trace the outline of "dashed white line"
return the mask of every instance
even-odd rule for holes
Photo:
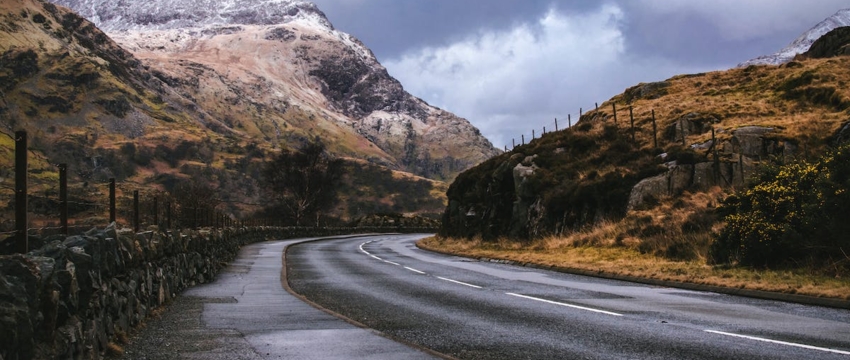
[[[752,340],[796,347],[807,349],[840,354],[845,355],[850,355],[850,351],[845,351],[819,347],[808,345],[796,343],[787,342],[756,337],[737,334],[718,331],[710,330],[704,330],[705,332],[722,335]]]
[[[505,293],[508,295],[542,302],[557,305],[588,311],[610,315],[615,316],[624,316],[621,314],[592,308],[563,303],[529,296],[513,293]]]
[[[450,282],[457,284],[474,288],[478,289],[482,289],[482,287],[480,286],[475,285],[447,278],[437,276],[438,279]]]
[[[416,269],[410,267],[404,266],[404,268],[410,271],[414,272],[425,275],[426,273]]]
[[[398,266],[402,266],[398,263],[387,260],[382,260],[383,262],[393,265]]]

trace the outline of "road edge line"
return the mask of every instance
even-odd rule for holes
[[[524,263],[511,260],[498,260],[498,262],[504,264],[577,275],[649,285],[696,291],[709,292],[766,300],[778,301],[790,303],[841,309],[850,309],[850,300],[844,300],[833,298],[825,298],[794,294],[790,294],[757,290],[725,287],[719,286],[664,280],[612,274],[603,272],[578,269],[565,267],[549,266],[530,263]],[[485,262],[496,259],[480,257],[473,257],[421,247],[417,241],[415,245],[418,249],[444,255],[465,258]]]
[[[357,327],[367,330],[375,334],[385,338],[437,357],[449,360],[459,360],[456,358],[402,339],[397,338],[377,330],[369,327],[364,324],[334,311],[326,308],[317,303],[294,291],[289,284],[288,273],[286,263],[286,256],[289,250],[292,246],[314,242],[371,236],[392,235],[401,235],[399,234],[357,234],[359,235],[341,236],[311,239],[286,245],[283,250],[281,256],[281,271],[280,282],[284,289],[290,294],[313,307]]]

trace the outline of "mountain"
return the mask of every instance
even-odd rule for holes
[[[117,32],[125,39],[136,39],[133,49],[117,42],[94,24],[65,7],[38,0],[0,1],[0,234],[12,228],[15,131],[25,129],[29,133],[30,210],[33,227],[57,222],[57,164],[68,163],[71,223],[104,225],[104,189],[108,178],[118,179],[119,200],[140,189],[143,199],[173,191],[183,184],[194,184],[214,189],[222,210],[239,218],[258,210],[263,200],[261,168],[276,148],[296,148],[308,141],[322,140],[334,154],[345,159],[349,170],[342,186],[341,202],[333,215],[346,219],[377,212],[435,213],[443,209],[445,183],[440,181],[497,152],[468,122],[411,96],[376,62],[370,51],[350,36],[335,31],[319,10],[307,3],[255,3],[265,16],[216,14],[215,19],[235,17],[284,25],[234,25],[140,31]],[[99,17],[130,25],[118,2],[113,13],[103,12]],[[137,21],[151,25],[157,19],[150,16]],[[184,7],[196,10],[211,3]],[[182,17],[171,14],[169,24]],[[203,19],[196,15],[186,15],[186,19]],[[119,219],[129,216],[119,209]],[[413,173],[428,174],[430,179]]]
[[[832,30],[841,27],[850,26],[850,9],[843,9],[815,26],[811,29],[801,35],[790,44],[775,54],[763,56],[749,60],[738,65],[738,67],[744,67],[752,65],[778,65],[793,60],[796,55],[806,53],[813,43],[818,39]]]
[[[57,4],[68,6],[94,22],[153,71],[155,75],[199,105],[221,131],[233,131],[274,144],[298,144],[319,137],[337,154],[365,160],[436,180],[452,179],[458,172],[499,153],[467,120],[430,105],[406,92],[398,81],[391,77],[366,46],[351,35],[335,30],[324,14],[311,2],[283,0],[228,1],[204,0],[117,2],[98,0],[56,0]]]

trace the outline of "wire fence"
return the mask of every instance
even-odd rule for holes
[[[567,114],[566,118],[556,118],[552,121],[532,130],[528,133],[523,133],[517,138],[511,138],[511,144],[504,144],[504,152],[513,151],[516,147],[526,145],[539,138],[549,133],[555,132],[568,131],[581,121],[583,117],[588,116],[592,113],[594,118],[598,115],[602,115],[604,120],[611,118],[616,126],[620,126],[621,121],[628,127],[633,140],[636,140],[636,134],[639,129],[635,127],[635,118],[632,106],[628,106],[628,120],[619,114],[627,109],[617,108],[616,103],[611,104],[611,113],[609,114],[606,109],[599,109],[599,103],[595,103],[592,109],[579,108],[578,117],[573,117],[572,114]],[[654,145],[657,149],[658,145],[657,126],[655,116],[655,111],[651,109],[651,116]]]
[[[28,251],[28,242],[31,237],[44,237],[54,235],[78,235],[98,226],[102,227],[114,222],[120,225],[132,227],[136,232],[153,227],[159,230],[259,226],[284,226],[284,219],[268,218],[239,219],[221,210],[222,205],[249,207],[259,207],[263,205],[239,201],[220,201],[212,189],[199,186],[188,185],[172,193],[162,191],[152,184],[141,184],[129,181],[117,182],[114,177],[105,182],[80,181],[69,186],[68,179],[69,167],[65,164],[53,164],[39,155],[37,159],[58,169],[59,178],[57,183],[35,193],[28,187],[28,159],[32,151],[27,148],[27,132],[21,131],[15,133],[14,205],[15,221],[0,220],[0,250],[7,253],[14,252],[24,253]]]

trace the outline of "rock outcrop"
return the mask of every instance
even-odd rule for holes
[[[797,146],[792,142],[773,139],[768,136],[776,129],[756,126],[747,126],[732,131],[731,139],[717,143],[718,154],[723,158],[715,162],[700,162],[692,164],[679,164],[676,160],[667,164],[669,170],[664,174],[642,180],[631,191],[627,209],[633,210],[663,197],[676,196],[686,190],[703,191],[715,186],[740,188],[745,186],[748,176],[753,175],[759,162],[772,156],[792,158],[796,154]],[[702,149],[712,151],[715,145],[710,142]],[[675,124],[683,125],[679,119]]]

